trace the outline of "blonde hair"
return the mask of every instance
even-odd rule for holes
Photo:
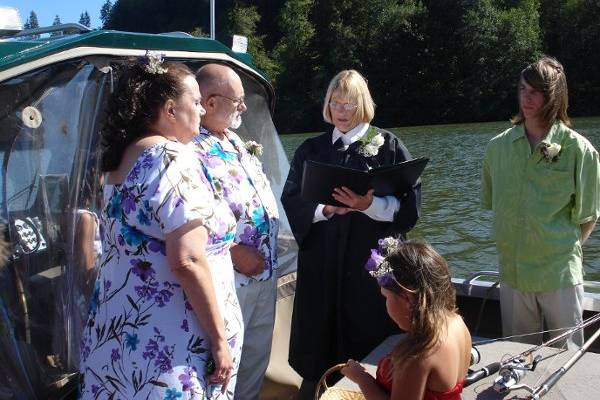
[[[362,122],[370,123],[374,117],[375,109],[375,104],[370,94],[366,80],[360,73],[355,70],[344,70],[340,72],[330,81],[325,98],[323,108],[323,117],[325,121],[332,124],[332,120],[329,103],[334,92],[338,92],[342,97],[346,97],[357,104],[357,109],[353,116],[351,123],[355,126]]]
[[[391,268],[395,281],[390,279],[385,288],[399,294],[408,290],[414,300],[410,309],[410,318],[411,328],[407,335],[406,339],[400,342],[393,351],[392,356],[394,367],[401,369],[404,361],[414,360],[427,355],[439,344],[441,335],[447,330],[447,317],[456,312],[456,295],[447,263],[428,243],[420,241],[407,241],[399,245],[385,260]]]
[[[547,127],[551,126],[558,119],[566,125],[570,127],[570,120],[567,113],[568,103],[568,90],[566,78],[563,66],[559,61],[552,57],[544,55],[539,59],[522,70],[520,76],[526,83],[535,89],[543,93],[545,101],[543,106],[540,110],[541,117]],[[510,120],[515,125],[523,123],[525,119],[520,109],[519,113]]]

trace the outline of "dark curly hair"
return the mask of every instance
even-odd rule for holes
[[[184,92],[182,81],[188,76],[194,77],[193,72],[184,64],[177,62],[166,62],[161,65],[168,70],[164,73],[152,73],[147,71],[145,59],[130,61],[122,67],[117,85],[109,100],[106,120],[101,130],[102,140],[101,168],[103,172],[112,171],[118,168],[126,148],[132,142],[148,133],[148,128],[158,119],[158,112],[168,99],[178,99]]]

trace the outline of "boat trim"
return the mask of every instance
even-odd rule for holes
[[[499,300],[499,295],[498,282],[484,281],[479,281],[470,277],[465,279],[459,278],[452,278],[452,281],[456,289],[457,296],[475,297],[484,299]],[[583,304],[583,309],[589,311],[600,312],[600,293],[585,292]],[[596,287],[596,282],[584,282],[584,286]]]
[[[33,61],[27,62],[0,72],[0,82],[48,65],[81,57],[96,55],[125,56],[145,56],[147,49],[141,49],[103,48],[90,46],[82,46],[55,53]],[[224,53],[206,52],[178,51],[170,50],[164,51],[158,50],[164,57],[171,58],[200,59],[206,59],[224,61],[231,63],[258,77],[262,80],[263,78],[247,65],[240,61]]]

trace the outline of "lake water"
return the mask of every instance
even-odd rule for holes
[[[423,175],[422,191],[423,195],[422,215],[417,225],[409,234],[409,238],[421,238],[427,240],[447,259],[455,277],[465,277],[475,271],[498,269],[495,246],[490,237],[492,214],[479,208],[480,171],[486,143],[493,137],[510,126],[508,122],[489,123],[442,125],[395,128],[391,130],[401,138],[414,157],[429,157],[430,161]],[[585,279],[591,281],[600,281],[600,228],[596,228],[584,246]],[[574,128],[588,138],[596,148],[600,150],[600,118],[579,118],[573,121]],[[306,138],[316,135],[316,133],[285,135],[279,136],[290,160],[295,150]]]

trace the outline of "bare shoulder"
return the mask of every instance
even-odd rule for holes
[[[400,399],[419,399],[423,398],[428,385],[433,365],[431,357],[426,356],[424,357],[419,357],[409,360],[403,361],[403,367],[398,370],[394,369],[392,392],[390,398],[391,400]]]
[[[444,391],[452,389],[456,383],[465,377],[470,363],[471,337],[467,327],[461,317],[457,314],[448,316],[447,326],[447,330],[441,338],[437,348],[431,354],[431,378],[428,384],[429,390]]]

